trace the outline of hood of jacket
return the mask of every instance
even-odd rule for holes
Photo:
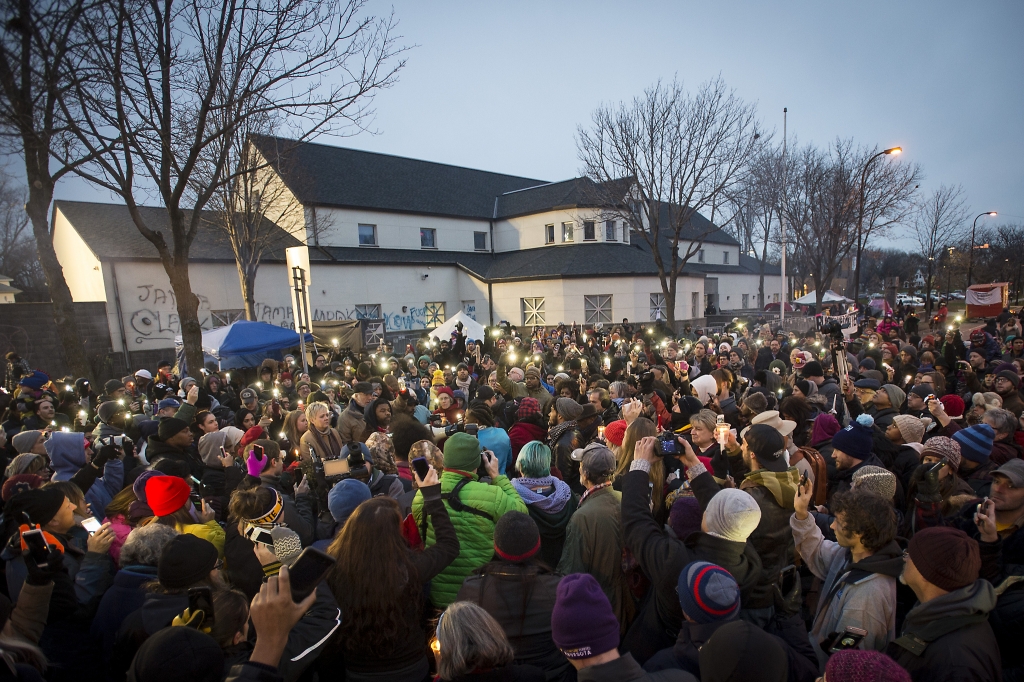
[[[740,485],[740,489],[746,489],[759,486],[767,489],[781,508],[793,511],[795,498],[800,479],[800,471],[794,466],[783,472],[773,472],[762,469],[748,473]]]
[[[972,584],[926,602],[917,604],[906,616],[903,629],[904,633],[912,633],[923,641],[931,642],[949,632],[949,619],[958,619],[965,618],[969,621],[980,622],[986,620],[989,613],[996,607],[997,597],[995,589],[988,580],[980,579]]]
[[[570,500],[557,511],[548,511],[540,509],[533,505],[527,505],[529,514],[536,524],[542,539],[552,539],[564,538],[567,526],[573,514],[577,508],[574,497]]]
[[[53,432],[46,443],[45,448],[51,460],[54,471],[53,480],[60,481],[68,480],[80,469],[86,464],[84,445],[84,434],[72,432]]]
[[[904,566],[903,551],[895,539],[872,555],[859,562],[852,563],[848,566],[848,570],[860,570],[893,577],[898,579],[902,572]]]
[[[188,606],[188,595],[176,594],[166,594],[152,593],[147,595],[142,607],[139,611],[142,625],[146,633],[150,635],[170,625],[174,617],[182,613]]]

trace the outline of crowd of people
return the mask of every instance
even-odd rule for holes
[[[670,329],[663,323],[485,329],[485,338],[424,339],[397,352],[392,346],[314,355],[308,373],[292,354],[250,369],[208,369],[181,377],[169,361],[94,388],[88,378],[52,378],[9,352],[2,401],[3,502],[0,598],[0,679],[234,682],[486,680],[519,681],[671,680],[797,682],[1024,680],[1024,651],[1014,642],[1024,630],[1024,336],[1019,318],[1009,312],[971,329],[957,321],[924,335],[893,318],[865,318],[853,335],[831,328],[789,334],[764,320],[734,321],[720,330]]]

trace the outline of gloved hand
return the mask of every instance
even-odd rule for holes
[[[48,555],[46,564],[40,567],[32,557],[28,550],[23,551],[23,556],[27,571],[26,582],[31,585],[44,586],[51,583],[55,574],[63,569],[63,556],[61,552],[51,546],[51,549]]]
[[[923,463],[915,470],[911,480],[917,482],[917,491],[916,498],[919,502],[927,504],[941,502],[941,496],[939,480],[939,473],[942,467],[929,463]]]
[[[102,446],[92,462],[95,467],[102,469],[106,463],[117,458],[121,455],[122,451],[117,445],[112,443]]]
[[[206,622],[204,610],[198,609],[193,611],[187,607],[183,612],[172,619],[172,626],[185,627],[190,627],[205,633],[209,634],[212,629]]]
[[[247,470],[249,475],[258,478],[262,473],[265,467],[267,460],[267,454],[262,458],[257,458],[255,451],[250,451],[250,452],[246,461]]]

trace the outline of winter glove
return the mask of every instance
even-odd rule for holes
[[[117,445],[110,443],[102,447],[94,458],[92,462],[95,467],[102,470],[106,463],[110,461],[118,458],[121,453],[120,449]]]
[[[250,476],[257,478],[261,476],[267,462],[267,454],[262,458],[257,458],[254,450],[250,452],[246,461],[247,471]]]
[[[939,473],[942,467],[929,463],[923,463],[917,468],[912,477],[912,481],[917,481],[917,490],[916,499],[923,504],[932,504],[941,502],[941,497],[939,481]]]
[[[51,549],[48,555],[46,564],[40,567],[32,557],[28,550],[23,551],[23,556],[27,571],[26,584],[41,586],[49,585],[53,580],[54,575],[63,569],[63,556],[61,552],[56,549],[51,545]]]

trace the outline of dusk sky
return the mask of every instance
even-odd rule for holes
[[[972,211],[998,210],[1001,216],[990,224],[1024,221],[1024,48],[1019,37],[1024,26],[1024,2],[961,2],[943,1],[831,3],[813,2],[515,2],[395,2],[394,8],[405,43],[415,46],[396,86],[376,99],[378,135],[319,138],[320,142],[556,181],[579,174],[574,134],[599,104],[631,99],[657,80],[678,77],[690,88],[719,74],[741,97],[757,103],[763,124],[782,133],[782,107],[788,107],[790,137],[823,145],[839,136],[867,146],[903,146],[903,160],[923,165],[923,192],[944,184],[963,184]],[[101,200],[96,190],[75,179],[58,187],[57,198]],[[391,5],[370,2],[372,12],[386,12]],[[913,242],[904,238],[899,245],[912,249]]]

